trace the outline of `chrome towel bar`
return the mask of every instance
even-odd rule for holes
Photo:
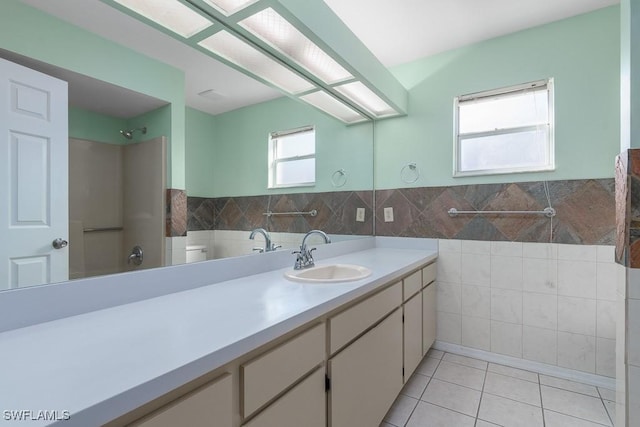
[[[282,215],[309,215],[313,217],[317,216],[317,209],[316,211],[315,209],[307,212],[273,212],[269,211],[262,214],[268,217]]]
[[[555,217],[556,213],[556,209],[548,207],[541,211],[506,211],[508,210],[500,211],[460,211],[455,208],[450,208],[448,211],[449,216],[454,217],[461,214],[493,214],[497,215],[506,214],[516,214],[525,215],[529,214],[534,215],[543,215],[549,218]]]

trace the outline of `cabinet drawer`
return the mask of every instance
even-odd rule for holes
[[[319,369],[269,406],[244,426],[247,427],[326,427],[326,408],[325,373],[324,369]]]
[[[422,269],[422,282],[423,286],[427,286],[430,283],[436,280],[436,276],[437,268],[435,261],[434,263],[430,264]]]
[[[389,313],[396,307],[400,306],[402,302],[402,292],[401,281],[388,288],[333,317],[329,320],[330,330],[330,353],[333,354],[361,333],[366,330]]]
[[[209,427],[214,419],[217,427],[232,427],[232,386],[231,375],[227,374],[222,377],[195,390],[157,410],[141,420],[130,425],[130,427],[173,427],[178,426]]]
[[[410,275],[403,279],[404,297],[404,301],[406,301],[422,289],[422,277],[421,270],[418,270]]]
[[[320,324],[241,366],[241,375],[243,390],[242,408],[244,418],[250,415],[310,371],[324,360],[325,348],[325,324]]]

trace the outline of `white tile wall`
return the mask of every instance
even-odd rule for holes
[[[507,355],[611,377],[615,377],[616,309],[617,290],[624,278],[624,268],[614,263],[614,251],[612,246],[567,245],[561,244],[473,241],[441,239],[439,243],[438,276],[438,340]],[[640,336],[640,305],[638,311],[638,332],[636,336]],[[640,366],[640,338],[638,344],[638,363]]]
[[[256,236],[255,240],[249,240],[250,232],[246,231],[226,230],[205,230],[203,231],[189,231],[185,239],[185,243],[181,250],[185,249],[186,245],[203,245],[207,247],[207,259],[216,259],[236,256],[247,255],[253,253],[253,248],[264,248],[264,240],[262,236]],[[270,234],[273,244],[281,246],[281,250],[288,250],[299,247],[305,233],[280,233],[272,232]],[[342,240],[351,236],[344,236],[336,235],[331,237],[336,241]],[[324,244],[315,240],[312,242],[314,246]]]

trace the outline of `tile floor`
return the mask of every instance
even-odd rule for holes
[[[497,427],[587,427],[612,426],[615,419],[615,391],[504,366],[432,349],[418,367],[387,414],[380,427]]]

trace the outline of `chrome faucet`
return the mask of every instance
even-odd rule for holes
[[[274,245],[272,242],[268,232],[262,228],[257,228],[253,230],[252,229],[249,239],[254,240],[256,234],[262,234],[265,239],[265,248],[253,248],[254,251],[259,251],[260,253],[265,252],[275,251],[276,249],[281,247],[281,245]]]
[[[322,236],[327,244],[332,242],[328,235],[324,232],[320,230],[310,230],[304,237],[301,244],[299,252],[298,250],[291,253],[297,255],[296,260],[294,266],[294,270],[298,270],[312,267],[315,265],[312,253],[316,248],[307,249],[306,241],[308,237],[314,234],[318,234]]]

